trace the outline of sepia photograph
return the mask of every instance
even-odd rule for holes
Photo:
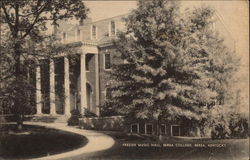
[[[249,2],[245,0],[61,0],[0,0],[0,160],[160,160],[250,160],[249,139],[250,134],[249,115]]]

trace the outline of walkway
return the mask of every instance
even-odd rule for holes
[[[85,130],[67,126],[66,124],[58,123],[51,123],[31,122],[26,122],[23,124],[36,125],[43,126],[56,129],[70,132],[85,136],[88,140],[89,142],[84,146],[78,149],[71,151],[59,154],[38,158],[32,159],[35,160],[54,160],[58,159],[67,158],[79,155],[81,154],[95,152],[109,149],[110,148],[114,145],[115,141],[109,136],[95,131]]]

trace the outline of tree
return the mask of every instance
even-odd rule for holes
[[[85,6],[82,0],[45,0],[23,1],[18,0],[8,1],[1,0],[1,23],[6,28],[5,33],[1,33],[7,38],[1,45],[1,56],[4,55],[1,60],[8,59],[8,64],[1,64],[1,67],[5,68],[5,72],[1,71],[1,74],[4,74],[3,78],[1,76],[2,84],[9,83],[10,88],[8,92],[11,96],[13,100],[13,107],[18,118],[17,123],[20,129],[22,125],[22,114],[26,104],[25,91],[27,89],[26,72],[25,66],[26,60],[30,60],[34,61],[42,57],[50,58],[58,51],[62,49],[62,47],[55,48],[55,37],[46,34],[48,24],[57,25],[57,22],[61,20],[75,18],[81,21],[86,18],[86,14],[88,10]],[[11,79],[11,81],[7,80]]]
[[[131,13],[126,20],[127,31],[119,34],[119,39],[115,43],[125,63],[114,65],[114,69],[111,75],[113,80],[111,84],[112,92],[112,98],[106,103],[105,108],[110,113],[114,112],[123,115],[141,119],[152,119],[158,123],[164,118],[170,120],[188,120],[199,125],[203,120],[208,118],[208,110],[213,107],[218,96],[224,94],[226,86],[230,79],[236,65],[233,53],[228,50],[223,43],[223,40],[218,37],[211,28],[213,14],[213,10],[207,7],[197,9],[180,14],[180,2],[163,0],[147,1],[140,0],[138,3],[138,8]]]

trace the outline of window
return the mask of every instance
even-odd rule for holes
[[[109,70],[107,69],[111,69],[111,55],[109,53],[105,53],[107,54],[104,54],[104,69]]]
[[[94,24],[92,27],[92,39],[96,39],[97,37],[97,28]]]
[[[67,37],[67,34],[64,32],[63,31],[62,38],[63,42],[65,42]]]
[[[130,131],[132,133],[139,133],[139,124],[137,123],[135,124],[131,124],[131,125],[130,128],[131,126]]]
[[[77,33],[76,37],[77,35],[77,40],[80,40],[81,33],[80,29],[77,29],[76,35]]]
[[[151,124],[147,124],[146,122],[145,127],[145,134],[152,134],[153,132],[153,125]]]
[[[166,134],[166,125],[165,124],[161,124],[160,127],[160,133],[162,134]]]
[[[171,136],[180,136],[180,126],[178,125],[171,125]]]
[[[106,90],[105,95],[107,100],[110,99],[111,99],[112,93],[112,92],[111,88],[106,88]]]
[[[116,34],[116,29],[115,22],[113,21],[111,21],[110,26],[110,35],[113,36]]]

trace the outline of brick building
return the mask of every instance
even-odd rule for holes
[[[115,39],[118,32],[125,30],[125,23],[122,19],[128,15],[122,15],[93,22],[91,19],[87,19],[81,24],[70,24],[66,22],[61,22],[58,28],[55,28],[54,32],[60,38],[62,43],[67,44],[77,44],[76,51],[67,55],[63,54],[59,55],[52,60],[45,60],[40,67],[36,68],[36,95],[37,107],[36,105],[37,115],[43,115],[47,114],[54,115],[70,115],[70,112],[75,109],[80,111],[81,115],[86,115],[86,111],[93,115],[100,116],[100,105],[105,103],[105,99],[109,97],[111,93],[109,89],[109,74],[112,69],[112,64],[118,63],[125,63],[119,58],[119,52],[117,52],[112,42]],[[81,125],[87,128],[94,128],[99,125],[99,129],[113,130],[115,127],[117,131],[124,127],[129,132],[137,133],[154,134],[157,129],[155,123],[150,121],[146,122],[125,122],[123,118],[119,117],[108,117],[104,118],[91,118],[83,119]],[[185,135],[187,133],[196,132],[192,135],[199,135],[197,128],[193,128],[190,126],[181,127],[181,123],[175,122],[161,124],[159,129],[161,133],[173,136]],[[223,29],[228,42],[225,42],[234,49],[234,41],[231,37],[227,38],[230,34],[227,29]],[[222,22],[221,18],[213,27],[219,26],[223,28]],[[109,125],[114,123],[115,125]]]
[[[115,38],[117,33],[125,28],[123,17],[127,15],[124,15],[111,18],[93,22],[89,19],[85,20],[83,25],[78,25],[69,24],[66,22],[62,22],[58,27],[54,29],[55,34],[60,38],[62,43],[67,44],[77,44],[76,53],[71,53],[67,55],[63,54],[57,56],[51,60],[42,60],[41,66],[36,68],[36,85],[37,89],[36,94],[37,107],[36,105],[37,114],[42,115],[46,114],[55,115],[70,115],[70,111],[77,109],[84,115],[86,111],[99,116],[99,106],[104,103],[106,97],[110,95],[110,92],[108,87],[109,79],[108,77],[109,73],[112,69],[112,64],[121,62],[122,61],[114,57],[115,53],[117,55],[112,42]]]

